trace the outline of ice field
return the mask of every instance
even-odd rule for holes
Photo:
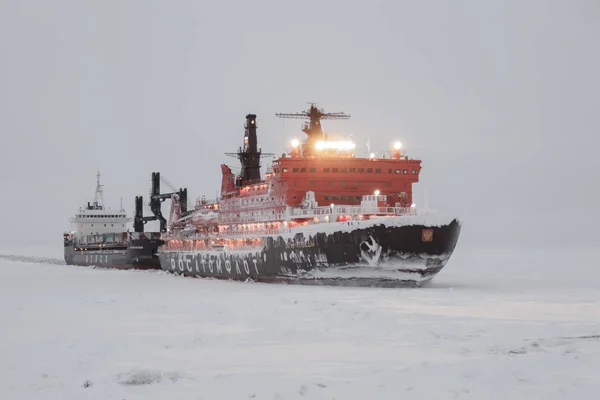
[[[101,270],[48,263],[61,258],[60,248],[16,251],[10,248],[0,253],[45,257],[34,262],[23,262],[17,257],[0,259],[0,398],[5,399],[410,399],[594,399],[600,387],[600,273],[594,260],[595,249],[576,248],[557,250],[470,248],[460,245],[450,262],[428,287],[413,289],[322,287],[230,282],[177,277],[161,272]]]

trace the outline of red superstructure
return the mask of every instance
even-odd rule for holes
[[[260,173],[260,159],[265,156],[257,146],[256,115],[247,114],[243,145],[237,153],[228,153],[240,159],[242,167],[239,175],[235,175],[226,164],[221,165],[222,177],[220,199],[212,201],[199,198],[194,211],[182,216],[174,200],[170,232],[177,231],[198,239],[275,234],[295,226],[355,219],[367,219],[375,215],[393,215],[412,214],[412,184],[418,182],[422,161],[410,159],[403,153],[399,142],[394,143],[389,154],[377,156],[373,153],[365,158],[356,158],[355,153],[355,144],[348,140],[333,140],[323,133],[320,121],[324,119],[347,119],[349,115],[342,113],[324,113],[313,104],[308,110],[301,113],[276,115],[283,118],[300,118],[309,120],[302,128],[307,137],[302,141],[295,139],[291,141],[291,151],[273,160],[263,180]]]
[[[321,119],[345,119],[350,117],[343,113],[324,113],[313,105],[306,112],[293,114],[276,114],[283,118],[305,118],[310,121],[302,128],[308,137],[301,143],[296,140],[291,143],[292,150],[289,155],[284,155],[273,162],[274,185],[285,188],[286,204],[299,205],[307,191],[314,191],[317,203],[327,205],[331,203],[359,205],[363,196],[378,193],[386,196],[386,206],[410,207],[412,203],[412,184],[417,182],[421,168],[421,161],[410,159],[401,153],[401,144],[396,141],[390,155],[378,157],[373,153],[367,158],[355,158],[355,144],[345,140],[332,141],[323,133],[320,122]]]

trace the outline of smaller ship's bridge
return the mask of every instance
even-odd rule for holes
[[[100,182],[100,172],[98,171],[96,176],[97,182],[93,203],[88,202],[85,207],[80,207],[78,211],[70,220],[72,225],[73,237],[80,238],[90,235],[105,235],[114,233],[125,232],[127,229],[127,224],[133,220],[128,217],[126,212],[122,207],[118,210],[107,209],[104,207],[103,186]]]

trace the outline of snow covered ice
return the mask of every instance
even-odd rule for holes
[[[600,278],[592,249],[568,249],[561,251],[525,249],[470,249],[460,245],[444,270],[424,289],[396,289],[298,286],[232,282],[177,277],[163,272],[121,271],[55,265],[36,258],[37,263],[0,258],[0,399],[394,399],[594,399],[600,388]],[[51,251],[9,250],[0,253],[60,259],[60,247]]]

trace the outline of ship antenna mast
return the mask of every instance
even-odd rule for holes
[[[95,195],[94,206],[99,207],[102,209],[104,208],[103,190],[103,186],[100,182],[100,172],[98,169],[97,174],[97,184],[95,192]]]
[[[311,155],[317,141],[326,139],[321,127],[321,119],[349,119],[350,115],[343,112],[326,113],[321,109],[317,108],[316,103],[309,103],[310,105],[309,109],[298,113],[276,113],[275,115],[280,118],[299,119],[307,119],[310,121],[304,124],[302,130],[308,137],[303,147],[303,154],[307,156]]]

